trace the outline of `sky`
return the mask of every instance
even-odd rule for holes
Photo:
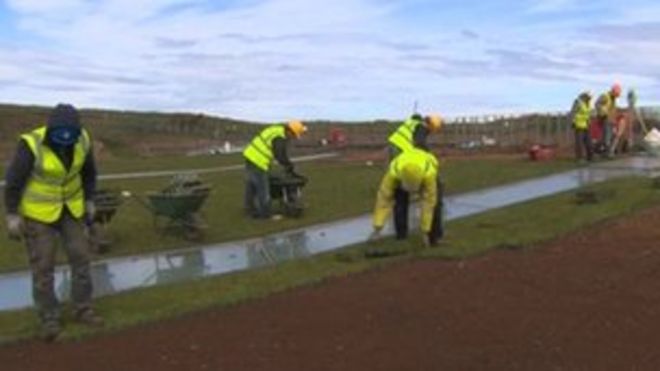
[[[331,119],[336,120],[395,119],[410,115],[416,102],[419,111],[452,116],[567,110],[578,93],[587,89],[599,94],[615,82],[637,89],[642,106],[660,103],[660,3],[656,0],[597,1],[571,0],[226,0],[0,0],[0,103],[53,105],[65,101],[81,107],[150,111],[202,113],[264,122],[292,119]]]

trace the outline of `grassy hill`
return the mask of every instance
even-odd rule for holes
[[[117,156],[147,156],[165,154],[182,154],[192,149],[220,145],[226,141],[239,144],[245,143],[262,128],[264,123],[251,122],[200,114],[121,111],[91,109],[80,111],[84,125],[91,130],[96,141],[102,145],[105,152]],[[51,107],[0,104],[0,159],[5,159],[10,155],[18,137],[22,133],[45,123]],[[307,122],[310,130],[298,144],[299,147],[316,147],[322,138],[327,138],[333,129],[339,127],[357,142],[368,142],[383,143],[388,133],[395,127],[396,123],[381,120],[369,122],[339,122],[323,121]]]
[[[82,121],[92,132],[96,140],[104,145],[106,149],[119,155],[142,154],[147,146],[153,148],[158,147],[162,150],[170,147],[176,150],[192,145],[200,145],[204,142],[222,141],[227,140],[234,141],[250,135],[260,127],[254,123],[197,114],[176,113],[168,114],[149,112],[141,112],[98,110],[81,110]],[[21,133],[45,123],[51,108],[34,106],[0,105],[0,146],[2,150],[0,156],[5,156],[15,144],[17,138]]]

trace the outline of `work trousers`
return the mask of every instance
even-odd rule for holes
[[[580,160],[586,157],[586,161],[592,161],[593,151],[592,145],[591,136],[588,129],[575,129],[575,155],[577,160]]]
[[[397,239],[405,239],[408,234],[409,227],[408,226],[409,216],[410,193],[400,187],[396,187],[394,195],[395,201],[393,217],[394,217],[394,224]],[[437,183],[437,201],[434,208],[431,229],[428,234],[429,241],[432,245],[437,243],[444,236],[444,231],[442,219],[443,205],[443,199],[444,187],[442,182],[438,178]]]
[[[602,142],[604,146],[605,154],[609,154],[610,149],[612,144],[613,136],[613,123],[609,120],[608,116],[598,116],[598,122],[602,128]]]
[[[29,219],[25,221],[27,251],[32,272],[33,298],[37,311],[43,323],[60,320],[60,306],[55,293],[54,282],[54,270],[56,263],[57,242],[60,241],[68,260],[71,270],[71,299],[76,313],[81,313],[91,309],[91,303],[93,287],[90,272],[90,254],[88,242],[85,235],[83,219],[75,219],[65,207],[59,220],[51,224],[47,224]]]
[[[247,161],[246,166],[245,191],[244,207],[247,214],[253,218],[262,219],[270,217],[270,191],[269,176],[268,172],[261,169]]]

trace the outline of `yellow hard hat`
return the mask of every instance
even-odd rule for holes
[[[424,172],[421,165],[411,162],[403,165],[400,172],[401,181],[401,185],[406,191],[411,192],[416,192],[420,189],[423,179]]]
[[[441,127],[443,123],[443,121],[440,115],[435,114],[431,114],[431,115],[426,116],[425,120],[429,129],[433,132],[438,131]]]
[[[300,121],[296,120],[292,120],[287,123],[287,125],[288,129],[293,133],[296,138],[300,138],[302,134],[306,132],[307,131],[307,127]]]

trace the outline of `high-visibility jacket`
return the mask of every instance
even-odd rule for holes
[[[574,103],[572,111],[574,128],[581,130],[585,130],[588,129],[591,112],[591,110],[588,102],[585,102],[583,99],[577,98]]]
[[[392,133],[388,139],[389,143],[397,147],[400,151],[404,152],[415,147],[414,142],[414,133],[417,128],[422,122],[421,120],[411,117],[406,120]]]
[[[273,125],[261,131],[250,143],[243,152],[243,155],[246,159],[259,168],[265,171],[269,170],[274,157],[273,142],[276,138],[286,138],[286,134],[284,125],[279,124]]]
[[[616,98],[612,96],[611,92],[606,92],[601,94],[596,102],[596,112],[599,117],[603,117],[607,116],[611,121],[616,113]]]
[[[424,172],[423,179],[420,191],[421,197],[421,230],[426,233],[430,231],[433,218],[433,212],[437,202],[437,182],[439,167],[436,157],[432,154],[423,150],[414,148],[398,155],[390,164],[387,172],[381,182],[377,196],[376,204],[374,209],[373,222],[374,227],[378,228],[382,228],[386,220],[389,216],[394,205],[394,192],[401,182],[401,171],[407,163],[413,162],[421,165]]]
[[[65,205],[74,218],[81,218],[84,213],[84,195],[80,173],[90,149],[90,136],[84,129],[73,149],[73,160],[68,170],[60,159],[49,146],[44,143],[47,129],[45,126],[21,136],[31,151],[34,157],[33,169],[22,195],[18,213],[30,219],[45,223],[53,223],[59,219]]]

